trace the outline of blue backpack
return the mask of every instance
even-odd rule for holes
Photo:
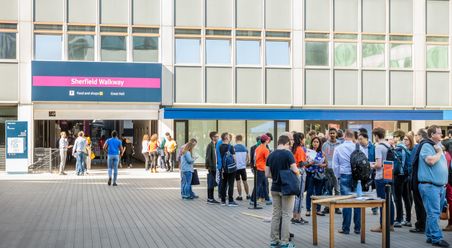
[[[403,174],[407,175],[408,173],[407,157],[409,157],[411,153],[403,146],[399,145],[394,149],[395,153],[395,156],[393,172],[394,175],[399,175],[402,170],[403,172]]]
[[[231,152],[231,145],[228,145],[228,149],[223,158],[222,159],[222,167],[225,173],[233,173],[237,171],[237,166],[234,158],[232,153]]]

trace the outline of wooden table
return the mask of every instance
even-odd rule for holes
[[[385,248],[386,233],[386,229],[385,206],[386,208],[385,200],[381,199],[369,200],[356,200],[356,198],[343,199],[345,196],[340,197],[334,196],[312,196],[312,209],[314,210],[312,213],[313,241],[313,245],[316,246],[318,245],[317,224],[317,216],[315,210],[317,207],[317,205],[321,205],[329,207],[329,218],[330,222],[329,231],[330,243],[329,247],[334,248],[334,235],[335,231],[334,226],[335,209],[340,208],[361,208],[361,243],[365,243],[365,232],[366,228],[365,221],[366,211],[365,213],[366,208],[383,207],[382,226],[382,247]],[[347,197],[353,197],[352,195]]]

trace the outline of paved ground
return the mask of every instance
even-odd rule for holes
[[[206,205],[206,195],[205,180],[193,190],[200,195],[200,199],[192,201],[181,201],[178,173],[145,174],[143,169],[124,169],[120,171],[119,187],[107,187],[104,170],[92,171],[89,176],[79,177],[74,175],[62,176],[46,174],[28,175],[10,175],[0,174],[0,247],[160,247],[268,247],[270,223],[264,221],[271,216],[271,207],[256,211],[248,210],[246,201],[236,208]],[[409,233],[407,228],[397,229],[392,236],[392,247],[431,247],[425,243],[423,235]],[[380,235],[367,232],[367,244],[361,246],[359,235],[336,235],[336,247],[381,247]],[[301,226],[291,225],[297,247],[312,247],[312,225]],[[319,247],[328,247],[328,227],[327,217],[319,217]],[[368,214],[367,230],[377,222],[377,216],[372,216],[369,209]],[[446,240],[452,243],[452,233],[446,233]],[[337,229],[341,222],[341,216],[336,216]]]

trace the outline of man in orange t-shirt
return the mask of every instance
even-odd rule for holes
[[[268,182],[265,176],[266,161],[270,153],[269,149],[267,147],[271,140],[270,137],[265,134],[261,136],[261,145],[257,147],[255,152],[255,156],[257,183],[256,187],[253,191],[252,197],[251,199],[251,203],[254,203],[255,199],[254,199],[257,194],[257,198],[265,198],[266,204],[271,205],[272,203],[269,196],[268,187]],[[257,187],[257,192],[256,190]]]

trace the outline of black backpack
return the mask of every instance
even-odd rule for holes
[[[387,154],[386,159],[383,160],[389,161],[393,161],[395,163],[397,159],[397,157],[396,152],[394,148],[390,147],[383,143],[380,143],[380,145],[382,145],[388,149]]]
[[[350,157],[350,161],[352,172],[352,177],[354,181],[362,180],[361,181],[362,186],[366,185],[369,178],[370,172],[370,164],[368,159],[364,152],[363,153],[360,149],[360,145],[356,143],[356,148],[352,153]],[[367,189],[362,189],[365,190]]]

